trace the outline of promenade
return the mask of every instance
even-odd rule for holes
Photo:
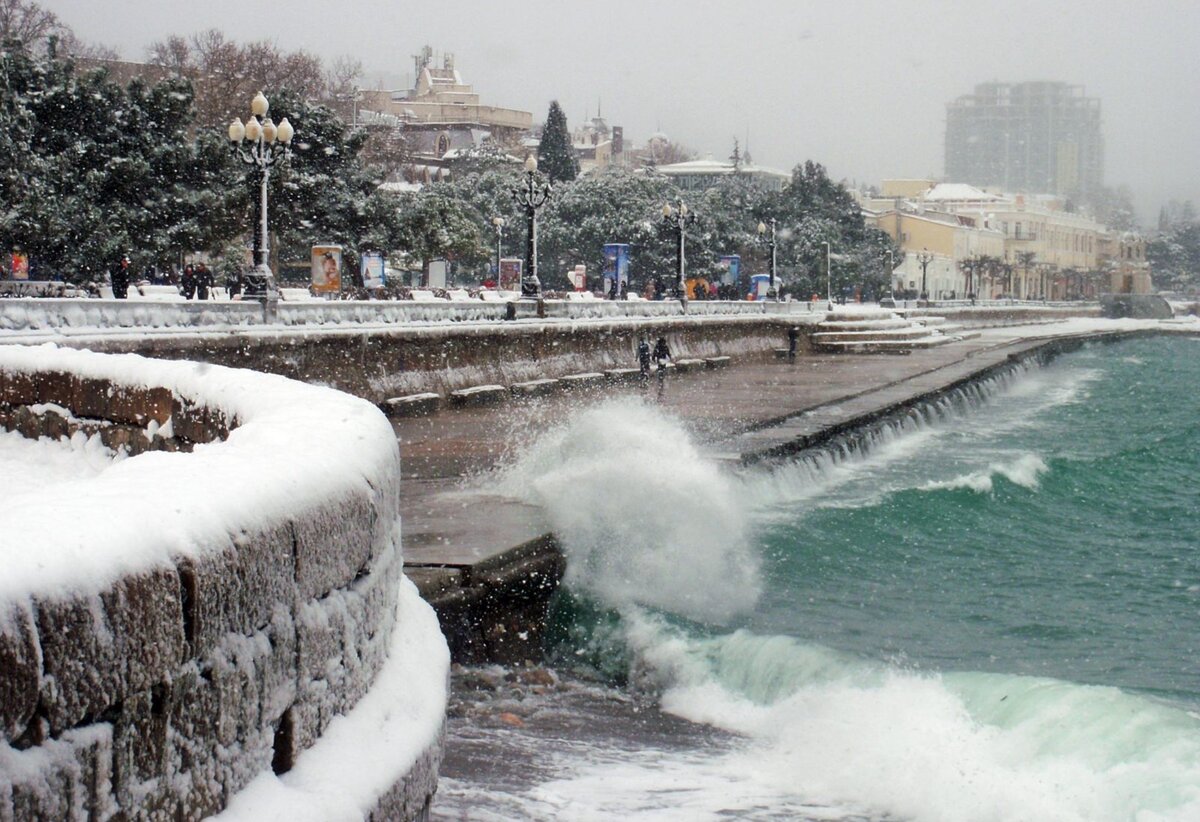
[[[586,392],[572,392],[478,408],[447,409],[427,417],[394,420],[403,459],[402,507],[406,571],[433,603],[457,607],[473,597],[482,603],[471,618],[480,623],[471,628],[488,634],[488,619],[503,619],[503,590],[532,574],[537,589],[554,586],[563,565],[538,509],[488,492],[489,473],[548,427],[568,419],[588,404],[619,395],[641,396],[680,420],[713,459],[742,463],[798,451],[982,376],[1053,341],[1169,330],[1197,332],[1193,324],[1172,328],[1151,322],[1087,320],[985,329],[979,336],[902,356],[851,354],[808,354],[794,358],[761,358],[739,361],[728,367],[668,374],[661,383],[653,375],[646,384],[605,385]],[[494,644],[480,647],[476,635],[474,649],[458,655],[465,659],[534,653],[525,643],[506,652]],[[520,620],[495,635],[509,635]]]

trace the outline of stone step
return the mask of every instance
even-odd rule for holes
[[[563,387],[569,390],[573,390],[592,387],[603,384],[605,380],[605,374],[601,372],[587,372],[577,374],[567,375],[560,378],[560,382]]]
[[[730,356],[718,356],[707,358],[704,361],[708,368],[719,368],[729,366],[732,361]]]
[[[440,409],[442,399],[439,394],[427,392],[386,399],[381,405],[381,408],[388,417],[419,417],[434,414]]]
[[[917,339],[931,336],[933,332],[928,329],[917,326],[909,326],[902,329],[891,329],[884,331],[873,331],[819,332],[812,335],[813,342],[819,344],[830,342],[860,342],[876,340],[889,341]]]
[[[475,407],[502,402],[508,398],[509,390],[503,386],[497,385],[479,385],[450,392],[450,399],[452,404],[461,407]]]
[[[561,387],[558,379],[545,378],[514,384],[509,389],[514,396],[525,397],[535,397],[547,395]]]

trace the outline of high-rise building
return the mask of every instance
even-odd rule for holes
[[[945,175],[948,180],[982,186],[996,186],[1009,191],[1054,194],[1086,202],[1098,193],[1103,183],[1103,140],[1100,128],[1100,99],[1084,96],[1083,87],[1060,82],[1030,82],[1011,84],[994,82],[976,85],[974,93],[962,96],[948,104],[945,145]]]

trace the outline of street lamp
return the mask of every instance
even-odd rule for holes
[[[514,200],[525,209],[526,217],[527,238],[524,269],[521,282],[521,299],[541,300],[541,287],[536,268],[537,256],[536,212],[549,200],[551,193],[551,185],[546,183],[539,186],[536,179],[537,167],[536,157],[532,154],[527,157],[524,165],[526,176],[525,184],[513,189]]]
[[[823,241],[822,244],[825,248],[826,256],[827,294],[828,307],[830,311],[833,309],[831,281],[831,247],[829,241]]]
[[[776,271],[777,267],[776,250],[776,219],[772,217],[769,221],[770,231],[770,236],[767,242],[770,253],[769,284],[767,296],[768,300],[778,300],[778,295],[776,289]],[[756,228],[760,239],[766,239],[767,224],[761,221]]]
[[[267,115],[270,104],[261,91],[251,101],[252,114],[244,125],[238,117],[228,127],[228,136],[233,150],[243,163],[257,170],[260,180],[260,194],[256,209],[256,228],[252,232],[255,270],[247,279],[245,296],[257,297],[266,304],[278,301],[278,292],[269,265],[268,204],[268,188],[270,169],[281,159],[289,156],[294,130],[286,117],[277,125]]]
[[[677,280],[676,285],[677,297],[685,308],[687,304],[687,291],[685,279],[685,246],[686,226],[695,223],[695,215],[690,212],[686,205],[680,200],[678,208],[674,209],[668,204],[664,204],[662,211],[662,220],[677,233]]]
[[[927,268],[934,258],[927,250],[927,248],[923,248],[921,253],[917,255],[916,259],[922,270],[922,281],[921,288],[920,299],[928,303],[927,280]]]
[[[502,252],[502,238],[505,219],[499,216],[494,216],[492,222],[496,231],[496,287],[499,292],[500,288],[500,276]]]

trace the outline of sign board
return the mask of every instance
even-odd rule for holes
[[[586,290],[586,265],[578,263],[575,267],[567,272],[567,276],[572,286],[574,291],[581,292]]]
[[[500,261],[499,286],[500,290],[513,291],[519,290],[522,276],[523,261],[518,258],[505,258]]]
[[[727,255],[719,257],[718,265],[722,270],[721,283],[727,285],[733,285],[737,284],[740,278],[740,255]]]
[[[368,289],[376,289],[384,287],[386,283],[384,255],[378,252],[367,252],[361,255],[360,264],[360,271],[364,287]]]
[[[604,263],[603,276],[605,283],[605,293],[619,293],[622,285],[628,286],[628,276],[629,260],[631,245],[619,243],[610,243],[603,246]]]
[[[445,288],[447,284],[448,264],[446,260],[440,259],[436,259],[429,262],[428,267],[428,279],[425,285],[428,288]]]
[[[25,253],[18,251],[13,251],[11,257],[11,276],[13,280],[20,280],[27,281],[29,278],[29,262],[28,257]]]
[[[341,291],[341,273],[343,249],[341,245],[313,245],[312,249],[311,264],[311,280],[314,293],[336,293]]]

